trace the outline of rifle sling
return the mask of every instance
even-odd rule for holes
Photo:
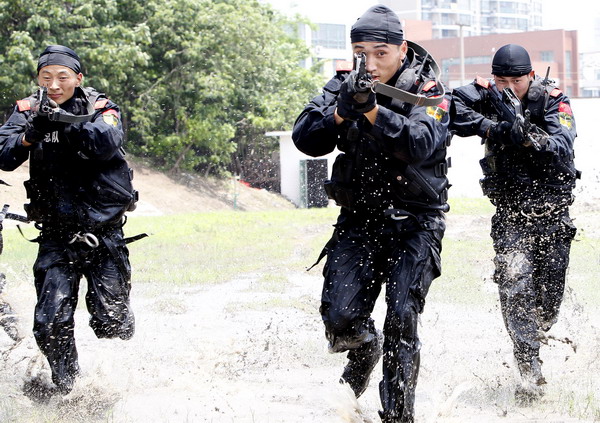
[[[414,50],[419,55],[423,57],[428,55],[431,62],[430,66],[435,75],[436,86],[440,94],[436,96],[428,97],[421,94],[413,94],[407,91],[379,82],[374,83],[374,92],[402,101],[419,106],[436,106],[442,102],[445,94],[446,93],[444,85],[440,82],[441,71],[438,65],[434,58],[421,46],[414,42],[406,40],[408,47]]]
[[[443,93],[440,95],[431,97],[427,97],[421,94],[414,94],[383,83],[378,83],[374,84],[374,91],[383,95],[405,102],[419,106],[436,106],[442,102],[445,90],[441,83],[437,82],[437,87]]]

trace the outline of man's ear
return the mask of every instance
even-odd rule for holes
[[[77,82],[76,86],[79,87],[82,83],[83,79],[83,75],[82,73],[78,73],[77,76]]]
[[[406,41],[403,41],[401,45],[400,46],[401,51],[406,55],[408,50],[408,46]]]

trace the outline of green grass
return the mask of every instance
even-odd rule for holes
[[[467,198],[449,199],[448,203],[450,206],[450,213],[453,215],[486,215],[494,212],[495,208],[487,198],[480,197],[482,198]]]
[[[190,285],[222,283],[238,275],[257,272],[277,274],[286,269],[303,270],[315,261],[321,248],[331,234],[337,213],[335,209],[311,209],[262,212],[239,212],[233,211],[190,214],[171,216],[130,218],[125,228],[126,236],[131,236],[146,231],[150,236],[129,245],[130,257],[134,271],[134,283],[156,283],[164,285]],[[18,279],[29,278],[37,250],[37,244],[27,242],[16,229],[7,228],[3,231],[5,246],[2,261],[10,269],[11,277],[17,275]],[[38,234],[34,227],[24,227],[25,236],[32,239]]]
[[[135,284],[155,284],[159,286],[212,284],[225,282],[240,275],[251,273],[260,274],[255,288],[260,291],[277,292],[285,288],[285,272],[304,270],[315,261],[322,247],[331,235],[337,215],[337,208],[252,212],[226,211],[168,216],[130,218],[125,228],[127,237],[146,231],[151,236],[130,245],[130,256],[134,271],[133,280]],[[450,230],[443,242],[442,263],[442,276],[434,282],[430,295],[448,302],[475,303],[482,301],[481,284],[492,268],[493,250],[488,233],[467,239],[453,237]],[[593,281],[600,255],[600,239],[582,229],[572,245],[570,283],[587,301],[600,304],[600,293]],[[5,244],[2,260],[4,271],[8,269],[9,277],[30,280],[37,244],[27,242],[16,229],[7,228],[3,231]],[[451,216],[491,216],[493,208],[486,199],[460,199],[452,202]],[[23,228],[27,237],[33,238],[38,234],[34,228],[28,226]],[[312,272],[320,271],[318,265]]]

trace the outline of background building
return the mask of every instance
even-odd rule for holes
[[[333,74],[338,62],[352,59],[349,38],[350,27],[367,8],[376,4],[385,4],[396,12],[403,21],[407,38],[431,49],[442,70],[442,79],[452,87],[472,79],[474,75],[489,76],[489,64],[496,48],[509,43],[520,43],[531,52],[534,67],[539,74],[545,74],[547,67],[551,67],[550,76],[572,97],[587,97],[600,95],[600,3],[588,3],[581,0],[570,0],[568,8],[562,0],[522,0],[505,1],[491,0],[369,0],[360,1],[348,0],[344,3],[313,0],[261,0],[271,4],[283,13],[290,15],[298,14],[307,18],[312,24],[303,25],[299,32],[312,49],[313,57],[306,61],[305,66],[311,66],[318,60],[325,79]],[[559,32],[549,30],[555,27]]]
[[[432,38],[444,38],[459,37],[461,32],[466,36],[472,36],[496,33],[509,33],[529,31],[535,31],[543,29],[542,0],[517,0],[509,1],[487,0],[391,0],[384,3],[398,13],[402,18],[418,20],[427,20],[433,22]]]
[[[579,56],[577,31],[553,30],[506,34],[492,34],[483,36],[459,38],[450,38],[418,41],[429,51],[436,60],[442,71],[442,80],[451,88],[466,84],[474,79],[477,75],[490,78],[491,62],[497,48],[509,43],[516,43],[526,48],[529,52],[534,70],[541,76],[545,76],[548,67],[550,67],[550,78],[555,80],[561,89],[572,98],[580,95],[579,84]],[[461,41],[464,46],[464,73],[461,69]]]

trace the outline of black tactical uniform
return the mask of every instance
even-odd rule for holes
[[[418,373],[420,344],[417,332],[417,320],[432,280],[440,275],[441,242],[445,228],[445,216],[448,184],[446,155],[449,99],[445,98],[438,106],[420,107],[377,94],[376,100],[379,110],[374,126],[362,117],[357,123],[358,135],[354,135],[353,123],[346,121],[340,125],[334,124],[334,112],[339,105],[339,94],[348,75],[339,73],[323,88],[323,94],[313,99],[297,119],[293,132],[293,139],[298,149],[312,157],[331,153],[337,146],[342,152],[335,162],[331,181],[326,182],[327,193],[342,207],[333,236],[324,249],[327,259],[323,272],[324,278],[321,312],[331,353],[348,351],[349,362],[342,377],[352,388],[358,398],[367,386],[369,376],[381,354],[378,336],[371,314],[382,287],[386,283],[387,314],[384,329],[383,381],[379,384],[383,410],[381,414],[383,422],[412,422],[414,417],[414,396]],[[386,84],[406,88],[406,79],[420,67],[422,58],[410,51],[398,72]],[[423,83],[414,88],[423,92],[435,84]],[[376,6],[375,11],[383,10],[389,20],[392,13],[389,9]],[[428,96],[439,94],[435,88],[425,92]],[[364,21],[372,9],[357,21]],[[377,19],[375,25],[380,25],[381,19]]]
[[[35,285],[38,298],[34,318],[34,335],[41,350],[49,360],[53,381],[62,393],[69,392],[79,370],[74,335],[74,314],[77,304],[80,278],[84,275],[88,283],[86,303],[90,316],[90,324],[97,337],[130,339],[134,332],[134,317],[129,302],[131,268],[122,229],[124,213],[134,205],[136,194],[131,185],[132,174],[122,151],[123,134],[118,105],[92,89],[78,87],[71,98],[61,105],[62,110],[74,115],[93,113],[90,121],[74,123],[56,123],[53,131],[46,134],[43,140],[27,148],[22,143],[37,97],[19,101],[12,115],[0,129],[0,169],[11,172],[29,158],[30,178],[25,184],[30,203],[25,206],[29,219],[35,221],[40,231],[38,256],[34,266]]]
[[[485,157],[480,161],[484,176],[480,183],[484,193],[497,208],[492,220],[492,236],[496,253],[494,281],[498,284],[502,311],[506,327],[514,345],[514,353],[524,383],[539,387],[546,382],[541,373],[539,354],[540,336],[556,322],[563,295],[570,245],[576,230],[569,216],[568,206],[574,201],[572,193],[577,175],[574,165],[573,145],[576,134],[575,123],[568,98],[550,82],[536,76],[530,83],[528,93],[522,101],[524,110],[529,110],[531,123],[547,133],[541,137],[539,145],[533,145],[510,125],[503,122],[491,100],[498,92],[493,81],[477,77],[474,83],[453,90],[456,114],[451,127],[459,136],[479,135],[485,139]],[[526,76],[531,70],[529,56],[521,46],[508,45],[498,50],[493,63],[493,74],[497,76]],[[542,394],[541,388],[530,393]]]

